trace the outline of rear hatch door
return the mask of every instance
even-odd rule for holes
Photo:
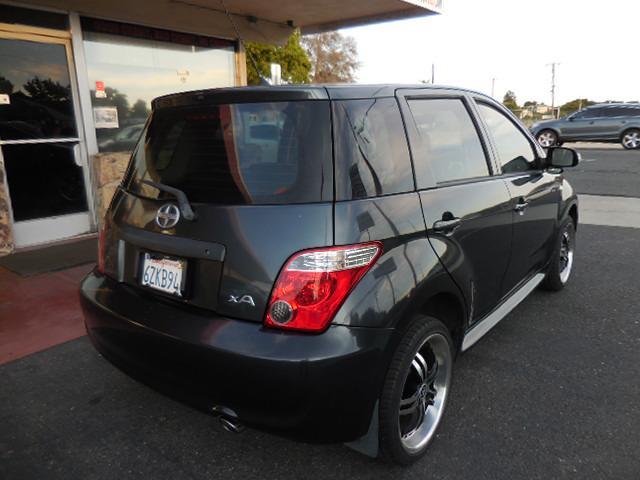
[[[279,91],[273,99],[265,89],[261,95],[249,90],[245,97],[232,93],[180,95],[164,98],[156,102],[153,114],[133,155],[130,168],[107,216],[107,241],[111,262],[108,269],[122,282],[146,291],[162,300],[181,302],[232,317],[256,321],[263,319],[269,295],[279,271],[289,256],[302,249],[333,244],[333,176],[329,103],[322,90],[298,91]],[[187,220],[177,198],[161,186],[178,189],[185,194],[196,216],[194,220]],[[178,277],[180,285],[170,285]],[[174,226],[176,208],[179,218]]]

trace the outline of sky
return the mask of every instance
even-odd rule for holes
[[[514,91],[519,104],[532,100],[551,104],[551,63],[556,61],[556,106],[576,98],[588,98],[596,101],[615,100],[627,101],[640,100],[640,57],[637,53],[638,35],[640,31],[640,3],[633,0],[444,0],[444,14],[341,30],[343,34],[355,37],[361,65],[357,75],[359,83],[413,83],[431,79],[431,65],[435,63],[435,83],[463,87],[491,94],[493,77],[495,81],[494,96],[501,100],[508,89]]]

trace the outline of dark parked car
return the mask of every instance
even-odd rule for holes
[[[530,129],[542,147],[548,147],[560,145],[564,142],[576,142],[580,141],[595,142],[620,142],[625,149],[640,149],[640,104],[615,104],[611,103],[591,106],[561,119],[544,121],[534,124]]]
[[[562,290],[572,271],[578,211],[577,197],[561,171],[579,162],[574,150],[557,148],[545,152],[507,110],[484,95],[455,88],[352,85],[253,87],[192,92],[161,97],[153,102],[153,114],[132,156],[129,170],[109,209],[100,235],[98,267],[82,282],[81,295],[89,337],[108,360],[139,379],[220,417],[227,430],[239,430],[244,423],[307,441],[345,443],[362,452],[407,465],[424,454],[443,415],[451,383],[452,365],[457,353],[470,348],[540,284],[551,290]],[[269,124],[268,142],[255,132]]]

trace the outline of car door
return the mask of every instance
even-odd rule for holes
[[[589,139],[596,140],[607,140],[616,139],[623,120],[622,114],[623,116],[622,108],[617,106],[609,106],[599,109],[600,112],[598,117],[594,119],[594,127]]]
[[[602,108],[589,108],[584,110],[580,111],[569,117],[562,127],[560,134],[564,140],[587,140],[592,138],[597,132],[598,127],[597,123],[602,115]]]
[[[494,169],[489,151],[470,109],[471,99],[457,91],[416,89],[402,92],[401,103],[411,147],[417,185],[430,244],[463,293],[469,306],[470,323],[479,320],[494,308],[502,296],[502,280],[507,268],[510,254],[512,229],[511,198],[505,183],[501,178],[493,176]]]
[[[559,173],[543,168],[542,158],[545,154],[526,133],[522,126],[500,106],[481,99],[476,102],[478,111],[491,140],[497,158],[501,176],[511,195],[511,213],[513,220],[513,236],[510,261],[503,284],[504,291],[508,293],[533,275],[543,270],[551,256],[561,196],[561,178]]]
[[[622,132],[626,127],[627,123],[634,114],[634,110],[638,111],[623,105],[614,105],[603,109],[604,111],[602,118],[598,120],[599,129],[597,138],[605,140],[618,140]]]

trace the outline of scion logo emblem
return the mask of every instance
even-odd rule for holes
[[[180,218],[180,210],[175,204],[169,203],[160,207],[156,215],[155,221],[158,226],[163,229],[169,229],[174,227],[178,222]]]
[[[250,305],[255,308],[255,304],[253,298],[249,295],[230,295],[228,301],[229,303],[240,304],[245,303]]]

